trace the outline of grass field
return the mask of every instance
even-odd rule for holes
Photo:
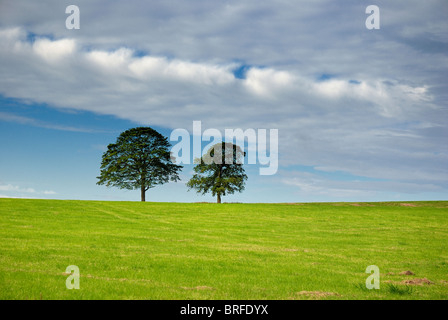
[[[157,203],[0,199],[0,299],[264,299],[277,300],[300,299],[448,299],[448,202],[268,204]],[[66,289],[66,268],[70,265],[77,265],[80,271],[80,290]],[[365,284],[368,275],[365,271],[370,264],[380,268],[380,290],[367,290]],[[410,270],[414,275],[403,275],[399,273]]]

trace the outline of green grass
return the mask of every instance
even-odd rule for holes
[[[410,206],[394,203],[247,204],[159,203],[41,200],[0,199],[0,299],[271,299],[276,300],[301,299],[448,299],[448,202],[412,202]],[[79,290],[67,290],[65,271],[68,265],[78,265],[81,274]],[[365,283],[368,275],[365,271],[368,265],[378,265],[381,274],[380,289],[366,290]],[[430,280],[433,284],[413,285],[410,290],[404,281],[423,278]],[[409,269],[416,275],[399,275]]]
[[[397,285],[392,284],[388,284],[388,291],[393,294],[397,294],[401,295],[408,294],[412,294],[414,290],[414,288],[410,286],[403,286],[401,287]]]

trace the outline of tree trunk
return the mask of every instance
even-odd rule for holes
[[[221,176],[222,172],[222,163],[219,167],[218,177],[218,181],[220,181]],[[217,203],[219,203],[220,205],[221,201],[221,195],[219,192],[217,195]]]
[[[143,184],[141,187],[141,201],[144,202],[146,201],[145,196],[145,191],[146,193],[145,187]]]

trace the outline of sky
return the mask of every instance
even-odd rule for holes
[[[197,0],[64,1],[0,0],[0,197],[60,199],[139,201],[139,190],[125,190],[96,185],[102,154],[121,132],[137,126],[150,126],[169,138],[174,129],[193,130],[193,121],[201,121],[202,129],[215,129],[223,133],[225,129],[278,129],[278,170],[273,175],[259,175],[260,164],[244,164],[248,178],[245,192],[223,197],[223,202],[304,202],[448,200],[448,2],[444,0],[391,0],[215,1]],[[193,173],[193,165],[185,165],[179,182],[158,186],[147,191],[147,201],[200,202],[216,201],[211,195],[199,195],[184,186]],[[76,4],[80,11],[80,29],[66,29],[66,6]],[[380,29],[366,29],[366,8],[373,4],[379,8]]]

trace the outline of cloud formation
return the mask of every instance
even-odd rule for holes
[[[0,186],[0,191],[10,193],[15,195],[19,194],[22,197],[37,197],[40,195],[54,195],[57,193],[51,190],[39,191],[38,191],[33,188],[24,188],[16,185],[8,184],[3,184],[1,185]],[[0,197],[9,197],[5,195],[1,196]]]
[[[331,1],[223,2],[197,1],[171,3],[160,1],[123,3],[115,2],[79,2],[82,22],[80,32],[64,29],[65,4],[60,2],[39,5],[30,1],[18,6],[11,1],[5,1],[0,16],[0,74],[0,93],[5,96],[47,104],[57,109],[75,109],[110,115],[147,125],[191,129],[192,120],[201,120],[204,128],[279,128],[279,166],[294,171],[294,165],[313,166],[323,172],[345,172],[359,176],[391,181],[385,188],[407,192],[419,185],[429,190],[446,190],[448,186],[447,109],[448,58],[446,49],[448,25],[444,15],[448,11],[445,2],[433,0],[424,4],[417,1],[378,1],[383,23],[379,31],[367,31],[364,25],[366,4],[354,0],[343,6]],[[282,182],[310,190],[312,184],[291,179]],[[337,187],[321,182],[317,187],[335,191]],[[10,120],[33,122],[8,114]],[[379,184],[366,183],[372,191],[378,189]],[[366,189],[360,184],[351,184],[353,190]],[[34,16],[27,14],[29,10],[39,12]]]

